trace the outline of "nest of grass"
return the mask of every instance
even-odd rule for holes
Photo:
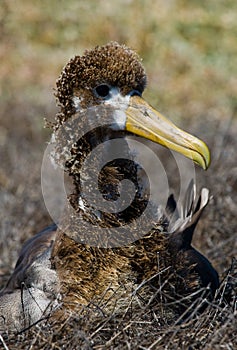
[[[151,301],[145,303],[139,291],[131,297],[130,304],[123,313],[113,313],[109,316],[103,312],[103,308],[92,303],[87,306],[81,306],[73,312],[56,321],[50,318],[42,320],[31,328],[27,329],[16,335],[6,334],[0,340],[4,349],[91,349],[142,349],[215,349],[226,348],[227,343],[229,349],[234,349],[237,344],[236,333],[236,296],[237,274],[237,261],[234,260],[213,301],[209,302],[201,295],[185,313],[177,320],[170,320],[167,316],[167,303],[163,304],[162,299],[166,297],[163,290],[159,290],[160,302],[156,304]],[[200,308],[205,304],[205,311],[200,314]],[[178,302],[174,300],[170,307]]]

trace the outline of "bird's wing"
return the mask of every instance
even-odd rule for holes
[[[189,229],[190,243],[191,243],[193,233],[198,222],[202,214],[210,199],[209,192],[208,188],[202,188],[201,193],[197,197],[196,186],[193,180],[191,180],[188,187],[181,207],[178,212],[176,201],[172,195],[168,198],[166,210],[165,212],[169,222],[169,227],[168,231],[174,235],[182,234]]]
[[[192,245],[192,240],[195,229],[202,214],[209,201],[209,190],[206,188],[202,188],[198,196],[196,192],[196,187],[193,181],[191,181],[188,187],[180,212],[180,216],[170,229],[169,244],[169,248],[172,254],[176,255],[177,261],[180,266],[184,265],[189,266],[194,266],[194,269],[198,275],[202,282],[203,286],[210,286],[213,294],[219,286],[219,278],[217,273],[207,258],[195,249]],[[171,207],[175,208],[174,203]]]
[[[55,240],[57,227],[54,223],[28,240],[24,245],[21,250],[14,270],[1,294],[9,293],[24,286],[28,287],[32,286],[42,290],[47,289],[47,285],[45,285],[45,280],[50,278],[46,272],[47,270],[52,272],[53,275],[56,272],[51,269],[51,264],[50,259],[52,246]]]

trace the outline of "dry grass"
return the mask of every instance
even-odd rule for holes
[[[2,0],[0,10],[1,101],[0,120],[0,155],[1,159],[0,180],[0,217],[1,221],[0,262],[0,286],[3,286],[14,266],[21,243],[51,222],[43,201],[40,183],[40,171],[43,153],[50,133],[43,128],[43,117],[53,118],[56,111],[52,88],[62,67],[72,55],[80,53],[85,49],[114,39],[136,49],[143,58],[149,80],[149,88],[145,94],[146,99],[182,126],[201,137],[210,146],[213,160],[210,169],[205,173],[197,168],[197,182],[210,188],[213,198],[200,223],[195,238],[195,245],[210,259],[222,278],[231,264],[232,258],[237,255],[237,227],[236,223],[237,201],[237,160],[236,156],[237,138],[237,121],[235,116],[237,105],[237,3],[232,0],[219,1],[209,0],[205,2],[191,1],[132,1],[124,0],[116,3],[107,1],[50,1],[33,2],[29,0],[18,2]],[[194,317],[180,325],[174,322],[171,326],[163,323],[155,307],[151,309],[145,305],[122,317],[106,317],[95,311],[87,309],[70,317],[67,323],[52,326],[48,324],[42,328],[36,327],[20,335],[6,337],[4,341],[0,338],[0,348],[11,349],[165,349],[236,349],[236,300],[224,301],[220,296],[226,285],[223,281],[219,296],[200,317]],[[164,150],[157,148],[161,157],[167,157],[167,169],[171,175],[173,166]],[[232,272],[232,281],[236,288],[236,275]],[[232,293],[236,298],[236,289]],[[176,181],[171,185],[176,186]]]
[[[208,304],[204,312],[200,315],[198,311],[205,301],[202,296],[197,300],[192,312],[182,323],[182,316],[177,320],[167,322],[165,315],[162,311],[168,306],[166,305],[147,303],[137,292],[131,299],[130,306],[123,312],[107,316],[99,306],[92,303],[86,307],[80,307],[78,311],[61,320],[56,322],[49,319],[17,335],[5,335],[2,341],[6,349],[121,349],[138,349],[142,350],[161,349],[235,349],[237,343],[235,331],[236,327],[236,310],[234,298],[228,302],[224,297],[233,282],[236,284],[237,263],[235,262],[221,286],[214,301]]]

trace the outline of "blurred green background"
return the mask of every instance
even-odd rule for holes
[[[20,101],[34,105],[42,105],[47,112],[48,105],[52,103],[52,88],[61,69],[71,56],[82,53],[85,49],[114,40],[134,48],[143,59],[149,79],[149,88],[146,93],[152,103],[176,118],[184,118],[195,115],[199,116],[203,114],[213,116],[229,117],[237,107],[237,1],[221,1],[169,0],[165,1],[139,0],[123,0],[115,2],[98,0],[82,1],[78,0],[6,1],[2,0],[0,6],[1,25],[0,30],[1,39],[0,46],[1,64],[0,68],[1,84],[1,103]]]
[[[148,77],[148,87],[144,95],[149,102],[178,124],[207,141],[213,152],[214,165],[207,174],[203,181],[209,181],[211,187],[220,184],[214,191],[219,202],[204,223],[204,227],[212,225],[214,234],[202,239],[202,230],[197,244],[215,260],[215,265],[221,269],[220,251],[223,250],[222,260],[229,256],[223,264],[228,264],[235,246],[230,242],[235,242],[232,234],[235,227],[234,215],[237,207],[229,193],[237,192],[236,175],[236,146],[223,153],[227,163],[223,163],[222,168],[215,168],[215,156],[218,160],[224,137],[234,130],[234,117],[237,107],[237,2],[233,0],[208,0],[204,1],[190,0],[130,0],[112,1],[92,0],[88,1],[76,0],[43,0],[39,1],[25,0],[0,0],[0,104],[0,155],[1,159],[0,180],[0,213],[1,230],[0,253],[0,275],[5,276],[14,265],[21,243],[27,238],[51,221],[43,202],[40,181],[40,172],[43,153],[51,131],[44,129],[44,118],[53,119],[57,110],[53,93],[53,88],[62,68],[73,55],[82,54],[84,50],[114,40],[127,45],[136,50],[142,58]],[[225,234],[217,230],[215,222],[225,217],[226,207],[232,214],[221,227],[225,228]],[[220,239],[225,239],[226,243],[220,243]],[[232,146],[236,137],[232,136]]]

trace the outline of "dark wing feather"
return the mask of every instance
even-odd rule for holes
[[[194,266],[194,269],[199,276],[203,286],[210,286],[213,294],[214,294],[219,285],[219,278],[217,273],[207,258],[205,257],[192,246],[192,240],[195,229],[202,214],[209,201],[209,190],[202,187],[200,195],[196,199],[196,187],[193,181],[191,181],[188,187],[183,204],[183,207],[181,213],[181,217],[174,223],[173,227],[170,227],[169,247],[171,254],[176,255],[179,261],[178,264],[182,265],[184,261],[187,266]]]

